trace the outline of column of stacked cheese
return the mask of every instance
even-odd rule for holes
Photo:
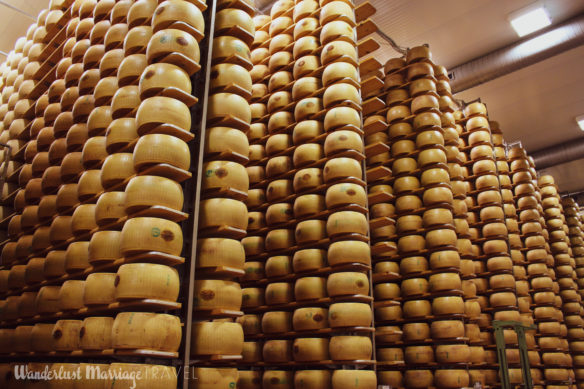
[[[252,117],[249,101],[252,93],[250,50],[255,30],[251,9],[248,2],[237,4],[219,0],[215,23],[209,102],[207,113],[207,133],[205,141],[205,163],[203,167],[203,199],[200,204],[199,235],[197,261],[198,280],[195,284],[195,316],[197,321],[193,323],[191,347],[191,360],[196,360],[195,365],[218,356],[228,358],[240,358],[243,350],[244,336],[242,325],[231,318],[242,308],[242,288],[235,278],[243,274],[245,255],[241,240],[245,235],[248,224],[248,209],[243,201],[247,197],[250,180],[243,165],[248,158],[249,148],[246,133],[249,129]],[[203,387],[206,379],[220,375],[222,384],[236,385],[238,377],[237,371],[233,369],[196,368],[192,387]]]
[[[561,309],[561,298],[557,295],[560,289],[555,279],[556,275],[553,269],[554,265],[554,258],[549,252],[549,246],[547,242],[548,235],[539,198],[539,189],[535,180],[536,176],[535,169],[531,168],[525,152],[522,148],[512,148],[509,152],[509,157],[518,213],[525,250],[525,256],[528,263],[527,267],[532,293],[534,317],[538,327],[539,338],[538,343],[542,360],[547,359],[545,354],[562,349],[563,338],[568,332],[563,320]],[[557,380],[556,374],[564,374],[568,380],[568,370],[563,369],[544,368],[545,384]]]
[[[269,97],[268,86],[269,79],[260,68],[269,56],[269,51],[265,42],[269,39],[269,28],[271,19],[269,15],[258,15],[254,17],[255,31],[255,39],[251,46],[251,61],[256,69],[251,71],[252,83],[251,109],[252,115],[252,122],[247,135],[249,144],[248,151],[250,161],[246,167],[251,185],[256,184],[265,178],[265,167],[264,152],[268,131],[267,122],[263,120],[267,111],[266,102]],[[235,320],[242,325],[245,337],[242,355],[242,362],[251,366],[255,363],[262,362],[262,343],[253,337],[261,334],[261,314],[252,313],[246,314]],[[266,187],[256,187],[248,190],[248,197],[246,202],[249,212],[248,216],[257,222],[248,224],[248,235],[254,227],[259,228],[261,222],[265,224],[266,194]],[[262,372],[258,370],[239,370],[238,387],[247,388],[261,388]],[[245,250],[245,255],[251,256],[262,253],[264,249],[263,236],[248,236],[242,240]],[[252,261],[246,265],[246,274],[240,278],[241,282],[251,281],[252,285],[254,281],[264,278],[265,273],[261,262]],[[246,299],[243,303],[243,311],[260,303],[257,301],[250,301]],[[256,289],[244,289],[244,296],[249,296],[250,290],[255,293]]]
[[[564,209],[561,205],[557,187],[552,176],[548,175],[543,175],[538,178],[538,182],[542,197],[542,204],[547,228],[549,235],[549,245],[555,261],[554,271],[560,289],[559,293],[562,303],[561,309],[564,315],[564,322],[567,328],[567,339],[565,343],[563,352],[549,352],[542,355],[544,365],[573,369],[573,357],[568,354],[569,347],[568,342],[576,342],[584,340],[584,331],[582,327],[582,312],[581,297],[578,290],[574,259],[568,236],[569,230],[564,213]]]
[[[456,123],[455,114],[459,108],[453,101],[447,72],[444,67],[435,65],[434,72],[437,82],[436,88],[439,96],[439,104],[441,113],[442,126],[444,130],[446,153],[454,200],[453,205],[454,223],[458,238],[457,245],[461,256],[460,264],[463,290],[465,302],[465,311],[467,318],[465,325],[465,335],[468,339],[470,350],[470,358],[471,368],[469,372],[471,386],[478,382],[485,386],[484,362],[488,358],[492,358],[495,354],[485,352],[485,334],[481,334],[478,322],[482,310],[480,306],[476,285],[474,280],[476,277],[473,260],[475,256],[472,248],[471,233],[468,217],[467,192],[471,192],[471,183],[464,179],[462,163],[467,160],[465,152],[461,150],[466,144],[465,139],[460,136],[464,131],[461,125]]]
[[[490,121],[496,159],[499,170],[499,177],[503,193],[511,192],[504,201],[504,211],[506,224],[509,231],[509,240],[511,248],[511,257],[513,261],[513,274],[518,284],[523,285],[515,289],[518,296],[518,305],[521,317],[521,322],[527,326],[535,324],[532,307],[533,300],[529,290],[530,288],[527,273],[527,264],[523,249],[525,247],[521,238],[519,225],[515,203],[513,196],[513,186],[511,181],[509,163],[507,159],[506,152],[503,142],[503,136],[501,131],[497,122]],[[543,377],[541,370],[533,367],[541,364],[541,360],[535,340],[536,330],[526,330],[526,341],[528,349],[528,355],[532,373],[532,379],[536,385],[540,384]]]
[[[327,254],[328,263],[333,269],[327,280],[327,294],[335,303],[329,307],[329,326],[334,330],[339,327],[370,327],[372,322],[371,305],[360,298],[353,302],[351,295],[368,296],[370,287],[367,274],[335,271],[335,267],[351,263],[359,263],[370,267],[371,255],[368,240],[369,232],[367,216],[360,212],[366,212],[367,202],[360,154],[364,151],[362,135],[361,100],[358,66],[356,23],[353,1],[320,1],[321,51],[321,64],[324,68],[322,78],[324,90],[322,103],[325,110],[324,129],[327,133],[324,145],[324,154],[327,159],[323,169],[323,180],[327,187],[325,199],[326,206],[330,213],[326,222],[326,233],[331,241]],[[372,338],[369,334],[351,331],[336,333],[330,337],[329,350],[330,358],[334,361],[345,361],[348,366],[354,360],[370,360],[373,356]],[[331,377],[333,389],[364,387],[375,388],[377,383],[375,371],[366,370],[335,370]],[[295,178],[296,183],[303,174],[299,171]],[[308,99],[300,102],[297,107],[309,103]],[[345,283],[352,286],[349,290],[341,286]],[[297,231],[303,228],[299,223]]]
[[[30,284],[38,282],[25,276],[27,267],[42,268],[43,259],[39,254],[33,255],[33,239],[38,222],[37,218],[38,202],[42,195],[42,170],[36,172],[35,197],[25,198],[27,182],[32,178],[32,163],[36,150],[31,149],[26,157],[24,152],[30,137],[31,118],[36,124],[35,128],[44,126],[42,120],[35,120],[35,102],[28,97],[36,82],[34,76],[39,66],[40,56],[48,41],[47,32],[55,22],[53,16],[62,11],[56,7],[53,11],[43,10],[39,15],[37,22],[29,28],[26,39],[22,38],[17,41],[14,50],[10,52],[3,67],[2,84],[2,135],[2,143],[10,145],[12,150],[3,149],[2,158],[10,152],[10,161],[7,167],[3,163],[1,169],[7,168],[7,176],[3,187],[2,200],[3,204],[12,208],[13,203],[15,214],[10,208],[3,216],[7,223],[7,239],[2,246],[2,263],[4,267],[1,272],[0,290],[2,294],[0,320],[5,328],[0,329],[2,340],[2,353],[21,352],[32,352],[30,341],[31,325],[21,325],[14,328],[17,319],[30,317],[36,315],[35,304],[36,292],[23,292],[23,288]],[[47,232],[40,241],[38,233],[35,242],[39,252],[49,246]]]
[[[272,6],[269,17],[257,18],[257,23],[263,25],[257,30],[252,57],[255,65],[252,74],[258,95],[253,111],[254,121],[253,128],[259,132],[256,136],[258,140],[250,148],[250,158],[255,166],[247,168],[257,184],[255,189],[264,191],[266,205],[258,206],[250,215],[249,236],[244,244],[247,253],[245,279],[250,287],[244,290],[244,294],[250,297],[246,302],[249,307],[264,305],[270,307],[262,314],[245,315],[244,324],[247,334],[252,335],[262,332],[264,336],[252,338],[245,346],[245,358],[252,363],[262,361],[273,366],[274,370],[265,370],[262,375],[258,372],[246,372],[240,383],[246,388],[258,387],[269,388],[281,387],[292,388],[294,384],[294,372],[277,369],[283,364],[293,362],[292,341],[278,335],[292,330],[292,314],[284,309],[270,306],[288,304],[294,300],[293,283],[272,282],[273,278],[283,277],[292,272],[291,257],[285,253],[277,256],[272,253],[294,246],[294,232],[290,223],[293,218],[293,207],[290,198],[293,194],[291,177],[287,174],[292,168],[291,146],[294,117],[291,111],[293,71],[290,65],[293,61],[294,1],[278,1]],[[267,282],[258,285],[255,281],[267,278]],[[258,343],[259,338],[266,341]]]
[[[464,172],[470,185],[468,189],[474,195],[467,198],[470,229],[474,250],[477,256],[474,265],[474,272],[482,277],[474,280],[479,296],[479,302],[483,311],[478,324],[483,330],[491,326],[491,320],[520,320],[515,292],[516,286],[508,241],[508,231],[505,222],[504,208],[503,204],[504,200],[498,173],[500,169],[495,160],[493,145],[489,124],[486,115],[486,109],[482,103],[473,103],[465,107],[463,123],[465,130],[462,135],[468,147]],[[519,356],[516,346],[517,342],[513,331],[506,330],[507,358],[511,364],[519,363]],[[485,371],[486,383],[496,384],[498,375],[495,369]],[[492,333],[484,331],[481,335],[486,343],[491,346],[495,343]],[[495,350],[489,349],[487,353],[488,362],[493,364],[497,362]]]
[[[410,274],[401,283],[401,292],[403,300],[404,341],[409,342],[404,351],[406,365],[417,365],[417,369],[407,369],[404,375],[405,385],[411,387],[434,385],[441,387],[466,386],[469,380],[468,372],[459,368],[467,366],[470,356],[470,349],[464,337],[464,324],[465,310],[460,272],[460,256],[456,246],[458,238],[455,229],[452,210],[453,196],[444,145],[445,141],[433,68],[428,47],[417,47],[408,51],[404,65],[401,71],[407,82],[400,98],[388,109],[387,118],[391,127],[400,122],[411,124],[402,128],[402,137],[392,139],[391,151],[394,158],[392,169],[395,179],[393,187],[396,198],[398,249],[402,261],[414,261],[421,256],[429,265],[430,271]],[[436,362],[440,368],[434,372],[430,369]],[[437,343],[435,350],[430,339]]]
[[[427,261],[418,259],[414,261],[404,262],[402,268],[395,259],[396,249],[396,237],[395,224],[371,229],[372,247],[379,249],[383,247],[384,251],[372,256],[375,263],[374,276],[374,297],[376,302],[375,315],[376,320],[393,320],[392,313],[401,310],[401,303],[397,300],[400,296],[399,274],[405,274],[427,270]],[[392,128],[388,128],[385,117],[378,110],[364,117],[365,141],[368,148],[380,149],[374,155],[367,155],[367,171],[379,171],[374,180],[368,179],[369,206],[371,219],[386,217],[395,219],[395,211],[391,175],[391,171],[383,170],[390,161],[389,145]],[[397,325],[378,325],[376,329],[376,351],[378,384],[403,387],[403,375],[401,369],[404,364],[403,346],[399,343],[403,342],[401,327]],[[400,73],[395,73],[396,60],[389,60],[384,67],[380,67],[378,76],[374,71],[371,75],[385,79],[382,91],[371,91],[370,100],[376,99],[379,95],[379,106],[385,106],[386,102],[382,100],[384,94],[388,94],[386,101],[390,104],[392,92],[405,83]],[[399,60],[396,67],[400,68],[404,65]],[[369,76],[365,75],[361,78],[367,80]],[[393,126],[399,130],[400,124]],[[364,100],[370,96],[364,95]]]
[[[584,235],[582,231],[582,225],[578,217],[579,206],[572,198],[564,197],[561,201],[563,206],[567,224],[569,228],[569,235],[572,252],[575,258],[576,274],[576,281],[578,288],[578,292],[582,297],[584,287],[580,281],[582,278],[582,248],[584,245]],[[584,380],[584,359],[581,354],[583,341],[577,340],[570,342],[570,350],[572,355],[575,371],[575,375],[578,382]],[[572,315],[569,324],[574,326],[582,323],[581,319],[579,319],[574,315]]]

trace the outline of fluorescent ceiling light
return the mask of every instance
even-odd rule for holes
[[[581,116],[576,117],[576,120],[580,128],[580,129],[584,131],[584,115],[579,115]]]
[[[530,7],[528,11],[520,11],[512,15],[510,22],[512,26],[520,37],[524,36],[550,25],[551,23],[549,16],[543,6],[539,6],[535,9]]]

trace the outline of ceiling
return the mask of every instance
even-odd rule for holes
[[[19,37],[25,36],[28,28],[32,23],[35,23],[39,12],[48,7],[49,0],[2,0],[0,3],[0,51],[7,53],[13,49],[16,41]],[[17,8],[23,12],[16,11],[5,5],[7,5]],[[5,57],[0,54],[0,61],[3,61]]]
[[[584,74],[584,45],[494,80],[459,93],[456,97],[468,101],[478,99],[487,104],[490,118],[499,122],[508,143],[519,140],[530,153],[564,142],[579,139],[584,135],[575,122],[575,117],[584,114]],[[469,1],[461,0],[368,0],[378,9],[372,20],[401,47],[411,47],[427,43],[430,47],[435,62],[450,68],[457,66],[518,41],[518,37],[508,21],[508,14],[532,4],[535,0],[508,0],[504,1],[478,0]],[[584,159],[546,169],[554,176],[562,192],[584,191]],[[547,0],[542,2],[551,16],[553,24],[557,24],[584,12],[584,1],[562,0]],[[381,48],[373,54],[383,63],[390,58],[400,56],[386,41],[378,37]]]

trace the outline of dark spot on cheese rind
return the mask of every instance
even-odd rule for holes
[[[173,240],[174,238],[174,234],[172,231],[168,230],[164,230],[164,232],[163,230],[160,236],[164,239],[164,240],[168,242]]]
[[[187,46],[188,44],[188,40],[183,37],[177,37],[176,40],[177,43],[182,46]]]
[[[214,298],[215,297],[215,293],[211,290],[204,290],[200,292],[200,296],[201,296],[203,300],[210,300]]]

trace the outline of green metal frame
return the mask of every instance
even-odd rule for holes
[[[506,348],[503,329],[510,328],[514,330],[517,334],[523,380],[523,387],[526,389],[533,389],[533,383],[531,375],[528,353],[525,337],[525,330],[532,330],[536,328],[534,325],[526,326],[519,322],[513,321],[501,321],[493,320],[492,325],[496,342],[499,365],[499,372],[502,389],[511,389],[506,354]]]

